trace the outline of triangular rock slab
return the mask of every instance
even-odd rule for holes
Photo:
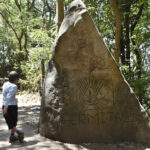
[[[149,144],[150,142],[150,136],[149,119],[143,108],[141,106],[134,93],[126,82],[114,60],[104,43],[100,35],[87,11],[85,6],[81,0],[75,0],[69,6],[66,15],[62,24],[55,43],[53,56],[45,80],[41,107],[40,126],[40,134],[49,138],[61,141],[74,143],[89,142],[119,142],[124,141],[139,142]]]

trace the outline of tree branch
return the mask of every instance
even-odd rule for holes
[[[18,1],[19,0],[15,0],[15,3],[18,8],[20,11],[21,13],[21,6]]]
[[[142,14],[143,8],[144,8],[144,4],[142,4],[140,8],[138,13],[137,13],[135,21],[131,26],[131,36],[133,32]]]
[[[19,36],[20,42],[24,34],[24,29],[21,30],[20,38]]]
[[[46,4],[49,11],[50,13],[51,11],[51,7],[49,5],[48,1],[46,0]]]
[[[28,2],[31,4],[28,10],[31,11],[32,7],[33,9],[34,7],[35,0],[33,0],[32,3]]]
[[[46,28],[48,29],[50,25],[51,21],[51,12],[52,14],[51,10],[52,10],[48,3],[48,1],[46,0],[46,4],[49,11],[49,18],[48,23]]]
[[[5,19],[7,18],[1,13],[3,12],[0,12],[1,15],[5,21],[10,27],[13,31],[18,41],[19,39],[19,37],[16,31],[13,27],[8,20],[9,19]]]

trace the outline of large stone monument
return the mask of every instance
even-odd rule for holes
[[[104,43],[100,35],[87,11],[85,6],[81,0],[74,0],[69,6],[66,15],[62,24],[55,43],[52,59],[49,64],[49,69],[46,76],[44,85],[42,102],[41,106],[40,127],[40,134],[46,137],[57,140],[74,143],[87,142],[117,142],[126,141],[139,142],[149,144],[150,142],[150,134],[149,119],[147,115],[137,99],[134,93],[120,72],[119,68]]]

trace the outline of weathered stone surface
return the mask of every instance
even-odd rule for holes
[[[112,142],[127,141],[147,143],[147,145],[150,141],[150,135],[149,120],[147,115],[136,98],[133,92],[125,80],[114,60],[104,43],[86,9],[85,5],[80,0],[76,0],[70,4],[68,11],[62,24],[55,43],[53,56],[50,65],[45,81],[41,108],[40,125],[40,131],[41,135],[54,139],[62,141],[74,143],[83,142]]]

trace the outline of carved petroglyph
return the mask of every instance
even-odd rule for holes
[[[92,105],[98,107],[96,108],[101,108],[107,106],[112,106],[114,102],[113,95],[113,87],[110,83],[110,85],[107,85],[107,82],[104,80],[97,80],[92,76],[90,77],[84,78],[78,81],[76,87],[77,87],[76,90],[77,91],[79,92],[75,92],[78,94],[77,97],[79,100],[85,101],[85,105]],[[112,82],[111,80],[110,82]]]
[[[116,112],[111,111],[107,112],[99,112],[91,113],[89,112],[85,113],[85,112],[73,114],[65,113],[62,116],[61,124],[64,125],[78,126],[83,125],[88,126],[86,125],[94,124],[96,126],[100,126],[101,124],[118,123],[124,124],[125,126],[132,123],[135,124],[136,124],[140,121],[138,117],[137,118],[138,114],[131,111],[132,112]]]
[[[78,45],[78,49],[80,49],[80,50],[86,47],[87,44],[85,39],[80,39],[77,41]]]
[[[93,95],[93,97],[97,96],[103,85],[103,81],[97,81],[92,77],[88,78],[81,79],[78,83],[78,85],[77,85],[81,93],[81,96],[84,97],[84,96],[87,97],[87,98],[89,101],[90,102],[92,98]]]

